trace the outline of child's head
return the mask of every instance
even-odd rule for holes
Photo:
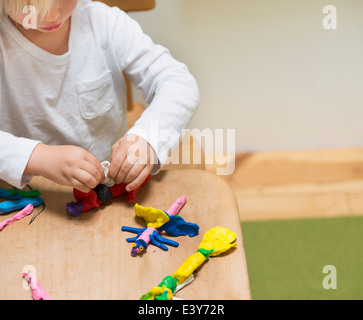
[[[23,25],[24,28],[29,29],[29,28],[36,29],[43,32],[50,32],[59,29],[62,24],[71,16],[77,4],[78,0],[0,0],[0,12],[4,11],[10,18],[18,24]]]

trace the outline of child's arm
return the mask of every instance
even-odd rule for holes
[[[33,176],[24,174],[24,170],[31,155],[34,149],[40,142],[40,141],[17,137],[9,133],[0,130],[0,179],[5,181],[11,185],[21,189],[29,182],[32,177]],[[1,86],[0,89],[1,92]]]
[[[43,144],[38,144],[33,151],[30,157],[24,172],[25,174],[36,175],[34,174],[40,175],[61,185],[67,185],[86,193],[105,180],[104,171],[99,161],[91,154],[82,148],[73,146],[50,146]]]
[[[149,105],[135,125],[129,130],[128,134],[136,135],[146,141],[152,150],[154,150],[157,158],[154,172],[169,161],[170,150],[178,146],[182,138],[182,130],[187,128],[199,101],[199,93],[196,81],[184,64],[179,62],[172,57],[167,49],[159,45],[154,44],[150,37],[144,34],[137,23],[124,13],[119,13],[118,18],[113,28],[109,29],[114,31],[108,42],[114,44],[114,49],[122,70],[128,75],[134,86],[142,90],[146,101]],[[126,151],[117,153],[113,152],[114,156],[111,162],[111,167],[118,167],[111,171],[115,175],[115,171],[126,171],[119,175],[120,179],[126,175],[127,171],[131,174],[131,168],[137,172],[142,172],[140,167],[136,168],[124,162]],[[126,148],[134,144],[126,144]],[[119,156],[122,159],[116,160]]]

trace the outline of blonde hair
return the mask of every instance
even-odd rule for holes
[[[56,5],[58,3],[64,0],[0,0],[0,13],[3,12],[7,13],[11,12],[15,13],[20,14],[22,13],[24,8],[28,5],[33,5],[36,9],[37,15],[41,17],[45,17],[47,13],[53,9]]]

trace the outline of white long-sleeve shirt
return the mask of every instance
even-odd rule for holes
[[[36,145],[41,142],[52,145],[73,145],[82,147],[97,157],[99,161],[110,160],[112,145],[120,138],[125,135],[127,130],[126,107],[126,93],[123,72],[127,74],[135,86],[142,89],[146,102],[150,105],[129,132],[140,136],[147,140],[153,148],[162,166],[167,160],[170,147],[178,144],[182,129],[188,126],[199,100],[197,84],[185,65],[173,59],[167,49],[154,43],[129,16],[117,8],[110,8],[103,4],[91,1],[80,1],[71,19],[71,30],[67,54],[61,55],[54,55],[38,47],[25,38],[4,14],[0,16],[0,178],[19,188],[23,187],[32,177],[24,174],[25,167]],[[173,130],[174,134],[169,135],[167,130]]]

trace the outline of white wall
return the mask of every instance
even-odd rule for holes
[[[201,102],[190,128],[236,129],[236,151],[246,151],[363,146],[363,1],[359,0],[156,0],[157,8],[151,11],[130,14],[155,41],[169,48],[174,57],[186,63],[198,82],[201,94]],[[338,16],[338,29],[326,31],[322,26],[324,5],[336,5]],[[141,99],[136,92],[136,99]]]

